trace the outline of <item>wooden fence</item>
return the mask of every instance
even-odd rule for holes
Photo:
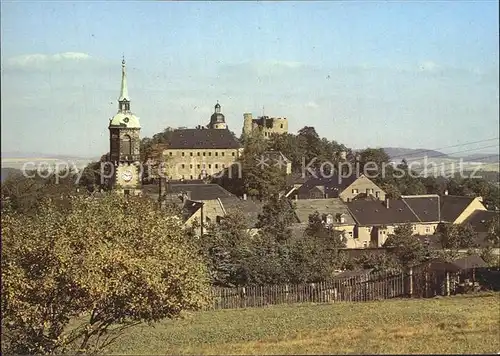
[[[229,309],[253,307],[264,307],[270,305],[301,303],[311,302],[315,303],[358,302],[407,297],[420,298],[427,298],[439,295],[450,295],[461,291],[469,285],[475,286],[475,271],[470,271],[466,273],[455,274],[437,271],[411,271],[393,274],[383,273],[372,273],[367,275],[333,280],[327,282],[304,284],[264,285],[234,288],[212,287],[212,293],[213,303],[206,309]]]

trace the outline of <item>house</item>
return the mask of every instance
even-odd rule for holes
[[[241,199],[226,190],[217,184],[199,183],[167,183],[164,196],[169,197],[169,196],[176,197],[182,205],[185,226],[190,226],[196,221],[200,222],[202,221],[206,224],[219,221],[226,216],[239,210],[243,215],[247,226],[250,232],[255,232],[255,225],[258,219],[258,214],[261,213],[263,203],[249,200],[245,197]]]
[[[440,196],[435,194],[425,195],[401,196],[401,199],[415,215],[420,223],[412,225],[414,234],[421,235],[430,235],[435,233],[438,225],[441,221]]]
[[[363,175],[358,176],[352,175],[345,177],[336,173],[333,173],[326,177],[318,175],[309,177],[303,184],[293,186],[285,195],[292,199],[311,199],[334,198],[339,198],[347,202],[355,199],[366,198],[381,200],[385,200],[385,192],[369,179]]]
[[[454,196],[445,194],[445,195],[441,197],[441,221],[444,222],[456,224],[459,224],[465,221],[474,211],[479,210],[484,211],[488,209],[483,205],[481,197]]]
[[[434,221],[437,212],[431,212],[426,215],[420,206],[422,202],[413,201],[409,204],[403,199],[387,199],[383,202],[379,201],[357,200],[346,203],[349,210],[356,223],[354,231],[354,238],[358,245],[365,247],[382,247],[388,236],[393,233],[398,226],[410,223],[413,227],[414,233],[432,234],[438,222]],[[420,213],[421,217],[410,207],[413,206]],[[430,207],[434,206],[438,211],[438,205],[429,203]]]
[[[475,231],[479,234],[485,236],[488,234],[489,225],[496,220],[498,221],[500,218],[500,212],[496,211],[486,210],[474,210],[463,222],[464,224],[468,224],[472,226]]]
[[[364,247],[358,245],[358,241],[353,239],[355,222],[344,202],[339,198],[331,198],[329,199],[303,199],[294,201],[295,208],[295,212],[297,219],[297,224],[302,225],[303,231],[307,227],[309,220],[309,216],[317,211],[322,216],[324,223],[336,230],[343,232],[346,239],[347,248],[351,248]]]

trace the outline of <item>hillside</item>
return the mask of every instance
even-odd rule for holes
[[[407,299],[360,303],[312,304],[301,304],[254,309],[226,310],[193,313],[183,320],[165,321],[149,326],[132,327],[107,353],[120,354],[264,354],[398,354],[453,353],[457,354],[494,353],[500,351],[499,326],[500,312],[498,305],[500,295],[496,293],[428,299]]]
[[[16,174],[20,174],[22,173],[21,170],[15,168],[5,167],[1,167],[1,172],[0,176],[1,182],[5,181],[9,176]]]

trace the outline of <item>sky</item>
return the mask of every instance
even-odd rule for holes
[[[140,117],[143,136],[150,136],[169,127],[206,125],[218,99],[230,129],[240,136],[244,113],[289,118],[289,131],[294,132],[305,126],[314,126],[320,135],[354,148],[373,147],[403,147],[432,149],[456,145],[463,151],[469,141],[482,141],[471,149],[471,153],[499,152],[490,139],[499,137],[499,60],[498,1],[395,1],[247,2],[31,1],[1,1],[1,152],[19,151],[98,158],[108,150],[108,122],[117,111],[121,74],[121,58],[125,55],[132,111]]]

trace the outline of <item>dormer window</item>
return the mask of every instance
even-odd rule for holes
[[[330,214],[326,214],[323,219],[325,224],[328,225],[334,224],[333,223],[333,216]]]

